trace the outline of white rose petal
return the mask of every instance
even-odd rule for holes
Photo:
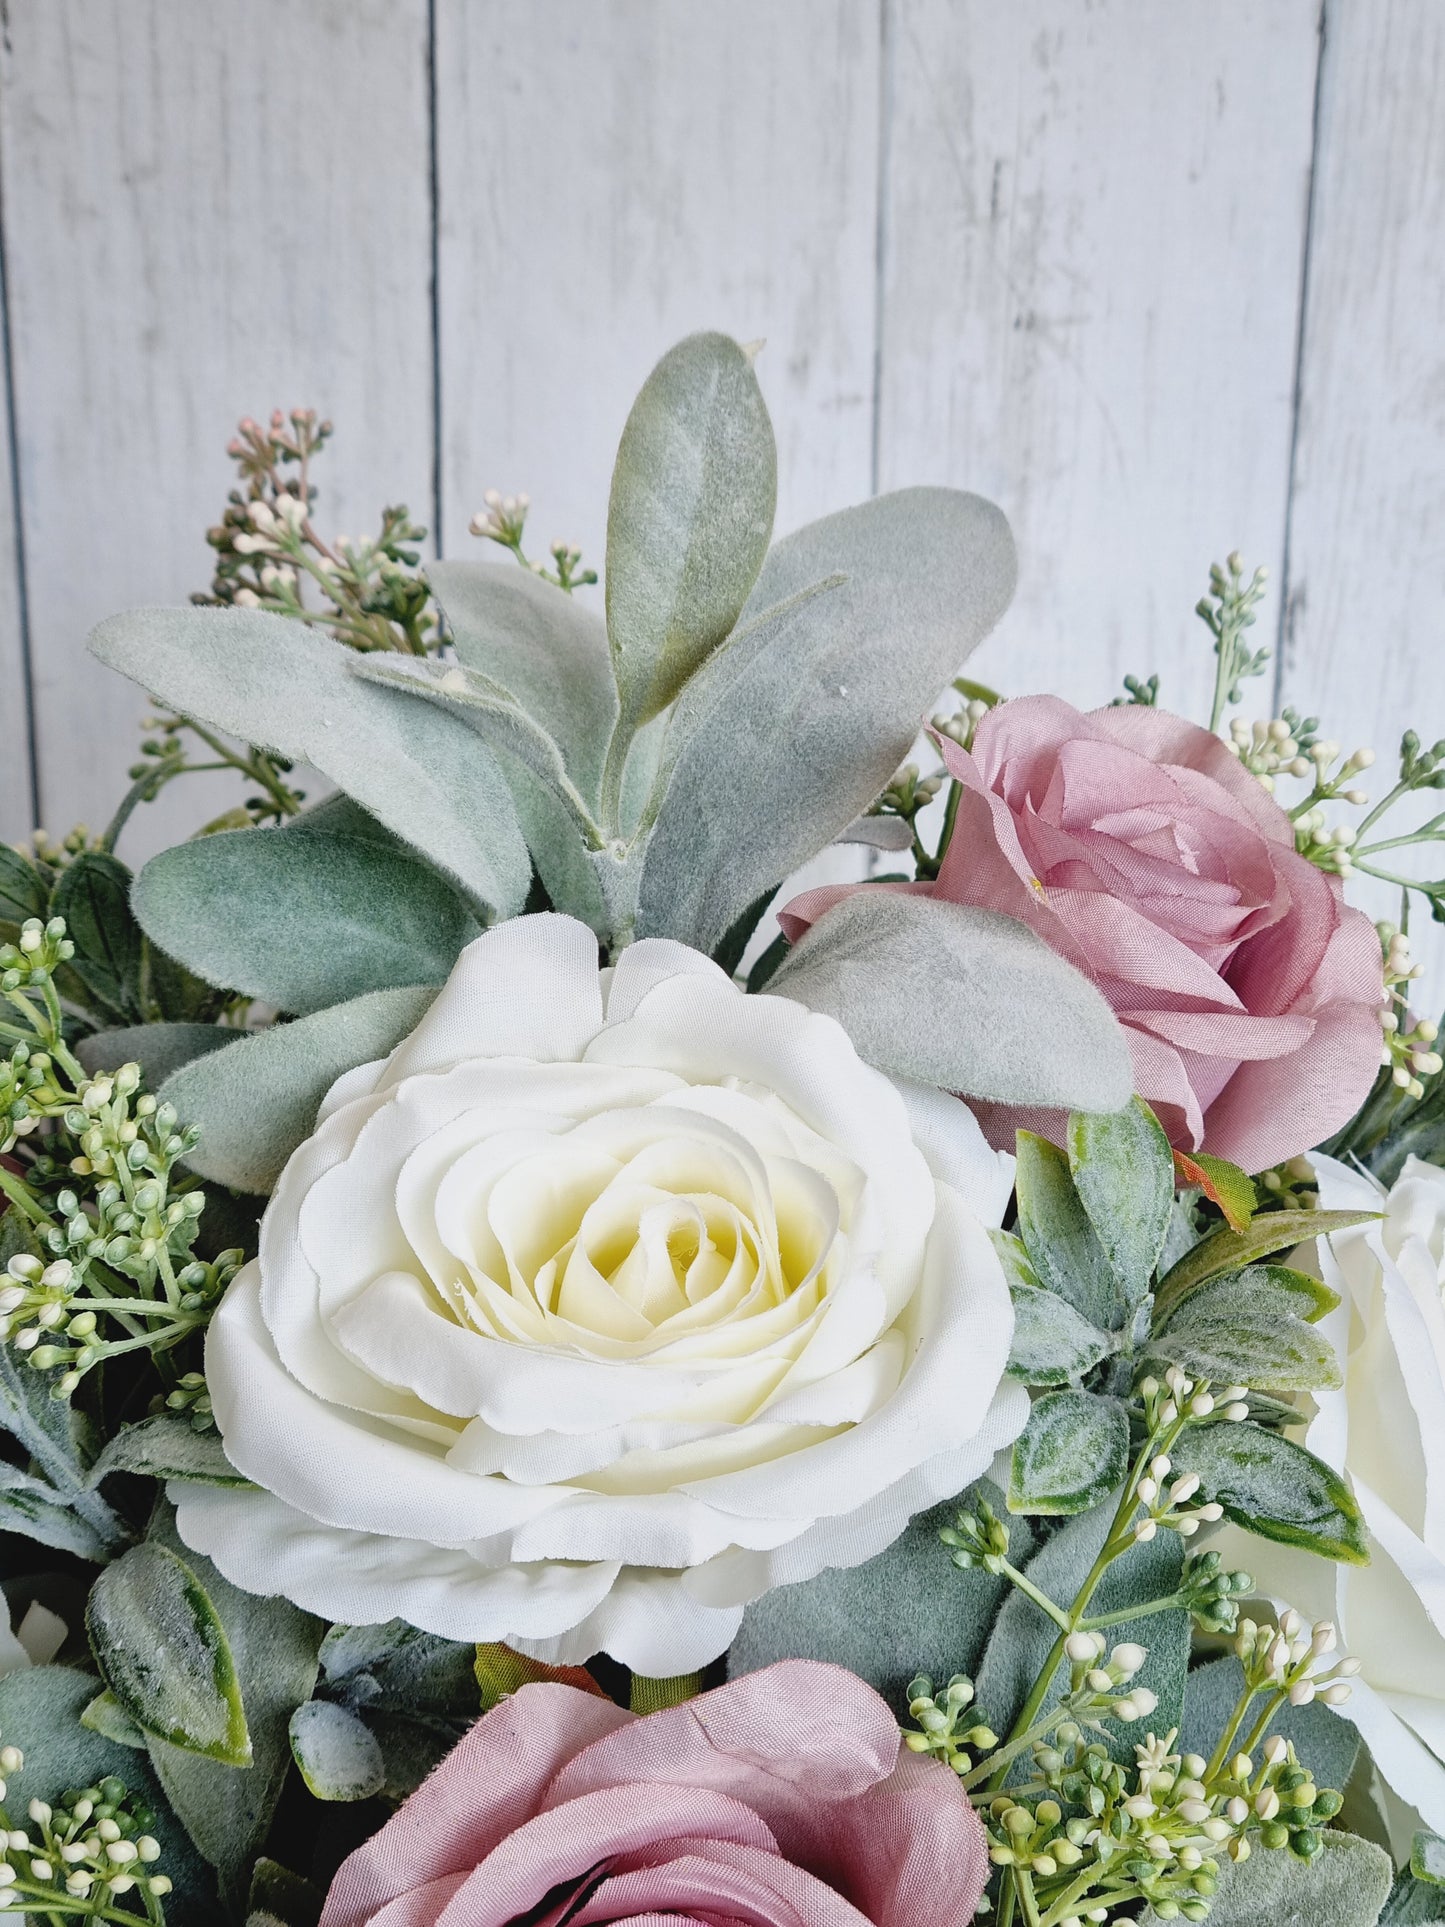
[[[1225,1558],[1252,1571],[1264,1592],[1338,1625],[1340,1647],[1362,1663],[1351,1699],[1336,1711],[1357,1725],[1386,1784],[1432,1831],[1445,1832],[1445,1171],[1411,1157],[1390,1192],[1357,1170],[1315,1155],[1322,1207],[1383,1212],[1382,1219],[1334,1234],[1321,1248],[1321,1272],[1343,1302],[1323,1321],[1344,1370],[1343,1387],[1315,1394],[1318,1411],[1305,1436],[1309,1448],[1350,1478],[1372,1541],[1368,1567],[1337,1566],[1242,1533],[1226,1534]],[[1410,1820],[1400,1842],[1409,1849]]]
[[[1008,1289],[983,1225],[1001,1217],[1012,1174],[957,1099],[893,1082],[863,1063],[836,1022],[780,997],[747,997],[710,960],[671,942],[640,942],[599,972],[593,935],[571,919],[542,915],[505,923],[469,945],[428,1014],[388,1060],[346,1073],[324,1101],[315,1133],[286,1166],[263,1222],[259,1258],[238,1276],[210,1329],[206,1379],[230,1459],[261,1490],[175,1487],[180,1534],[237,1583],[353,1624],[398,1618],[458,1640],[503,1640],[548,1661],[574,1663],[604,1649],[651,1676],[695,1671],[730,1643],[747,1600],[771,1586],[872,1557],[919,1512],[978,1477],[1026,1420],[1027,1395],[1002,1379],[1013,1326]]]

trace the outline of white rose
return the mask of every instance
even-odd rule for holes
[[[1318,1412],[1305,1435],[1311,1450],[1349,1476],[1372,1540],[1368,1567],[1337,1565],[1257,1538],[1232,1535],[1227,1555],[1251,1571],[1264,1592],[1338,1625],[1342,1646],[1363,1668],[1343,1713],[1357,1725],[1386,1784],[1436,1832],[1445,1832],[1445,1171],[1411,1157],[1389,1194],[1371,1178],[1326,1157],[1315,1156],[1322,1207],[1385,1212],[1382,1219],[1320,1241],[1321,1273],[1343,1302],[1321,1325],[1335,1345],[1345,1379],[1341,1390],[1316,1394]]]
[[[504,923],[469,945],[423,1023],[388,1059],[343,1076],[281,1178],[262,1225],[259,1258],[234,1281],[207,1339],[206,1376],[229,1457],[261,1490],[177,1487],[180,1535],[236,1583],[353,1624],[401,1618],[457,1640],[504,1640],[550,1662],[577,1662],[602,1649],[654,1677],[693,1671],[727,1648],[747,1600],[772,1586],[873,1557],[922,1509],[963,1488],[1023,1426],[1027,1395],[1002,1379],[1013,1323],[1007,1287],[983,1226],[1002,1215],[1012,1174],[956,1098],[896,1083],[863,1063],[837,1023],[780,997],[746,996],[709,960],[671,941],[639,942],[601,973],[591,932],[550,914]]]

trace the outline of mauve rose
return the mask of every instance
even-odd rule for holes
[[[939,744],[950,773],[963,785],[955,830],[934,889],[952,900],[1004,912],[1024,922],[1098,984],[1128,1032],[1136,1083],[1180,1149],[1201,1149],[1257,1172],[1318,1144],[1355,1113],[1379,1067],[1383,989],[1379,943],[1367,917],[1344,904],[1339,884],[1296,853],[1289,818],[1215,734],[1162,711],[1139,705],[1084,712],[1050,695],[1003,702],[979,721],[971,754],[947,739]],[[782,922],[791,935],[822,915],[840,892],[815,891],[789,905]],[[1016,1114],[990,1120],[998,1136],[1010,1135]]]
[[[646,1719],[567,1685],[528,1685],[483,1718],[380,1832],[343,1862],[328,1896],[319,1927],[560,1927],[628,1923],[652,1927],[967,1927],[989,1871],[983,1829],[952,1773],[939,1762],[900,1751],[899,1731],[884,1701],[856,1677],[835,1666],[788,1660]]]

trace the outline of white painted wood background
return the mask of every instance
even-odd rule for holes
[[[1046,686],[1088,705],[1115,695],[1124,671],[1162,673],[1165,702],[1198,715],[1213,665],[1192,611],[1209,562],[1234,546],[1271,569],[1275,677],[1250,692],[1256,712],[1292,699],[1388,761],[1406,721],[1445,735],[1445,349],[1445,7],[1428,0],[727,0],[0,0],[0,239],[5,321],[0,478],[0,836],[106,819],[133,760],[142,699],[84,655],[88,626],[117,607],[182,599],[210,575],[203,535],[230,485],[224,447],[236,417],[305,401],[338,425],[320,472],[323,524],[359,534],[384,501],[407,500],[451,555],[477,551],[465,523],[489,484],[531,492],[538,545],[564,534],[600,562],[610,459],[629,399],[659,351],[706,324],[768,342],[759,366],[781,445],[780,527],[910,480],[958,483],[994,496],[1014,521],[1023,564],[1018,599],[974,669],[1012,693]],[[136,820],[122,851],[137,860],[220,807],[191,778]]]

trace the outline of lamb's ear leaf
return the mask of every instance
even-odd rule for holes
[[[1220,1878],[1210,1903],[1210,1927],[1278,1927],[1287,1920],[1294,1927],[1375,1927],[1390,1891],[1393,1869],[1389,1855],[1376,1845],[1334,1829],[1319,1834],[1320,1851],[1307,1862],[1288,1852],[1255,1852],[1246,1861],[1219,1860]]]
[[[878,797],[910,749],[927,708],[1007,607],[1017,574],[1013,541],[1001,511],[979,497],[944,489],[914,489],[883,496],[801,529],[772,548],[740,621],[747,625],[778,603],[793,602],[785,620],[766,626],[766,645],[735,654],[729,645],[704,667],[681,699],[698,718],[673,767],[644,866],[641,900],[642,934],[672,936],[710,953],[746,906],[829,844]],[[799,593],[840,575],[824,594]]]
[[[238,738],[314,766],[390,829],[458,881],[473,899],[504,917],[518,913],[526,897],[531,867],[504,778],[486,745],[459,719],[396,690],[377,687],[350,673],[357,653],[291,619],[261,610],[148,608],[112,617],[93,631],[88,643],[95,656],[182,713]]]
[[[1150,1107],[1135,1096],[1105,1115],[1078,1112],[1069,1119],[1067,1135],[1070,1171],[1079,1197],[1130,1305],[1138,1304],[1148,1292],[1169,1224],[1174,1197],[1174,1160],[1167,1137]]]
[[[92,998],[108,1011],[124,1019],[141,1015],[138,998],[143,952],[142,933],[130,906],[131,874],[127,867],[105,851],[91,850],[80,852],[62,871],[51,898],[48,914],[64,918],[76,951],[68,966]]]
[[[365,1722],[352,1710],[325,1700],[312,1700],[296,1708],[289,1722],[291,1751],[309,1792],[322,1801],[350,1802],[371,1798],[382,1790],[387,1779],[381,1746]]]
[[[769,983],[769,993],[786,996],[839,1020],[863,1058],[888,1073],[981,1099],[1056,1108],[1127,1103],[1133,1079],[1123,1031],[1099,991],[1022,923],[994,912],[919,893],[863,887],[835,904],[794,945]]]
[[[259,998],[287,1012],[309,1014],[372,991],[445,981],[462,946],[479,932],[471,911],[447,880],[398,844],[309,828],[305,831],[257,829],[218,833],[174,846],[151,859],[137,877],[132,898],[139,921],[156,943],[209,983]]]
[[[1201,1152],[1187,1153],[1176,1149],[1173,1157],[1180,1185],[1197,1187],[1220,1208],[1230,1229],[1239,1232],[1247,1228],[1259,1203],[1254,1183],[1242,1169],[1226,1160]]]
[[[558,745],[568,774],[589,802],[597,801],[603,761],[618,709],[604,620],[586,601],[514,565],[465,561],[429,563],[426,573],[449,626],[458,662],[500,683]]]
[[[100,1031],[80,1040],[75,1051],[84,1068],[93,1075],[105,1071],[114,1071],[130,1061],[139,1064],[148,1089],[154,1090],[184,1064],[236,1041],[237,1032],[216,1024],[182,1022],[139,1025]]]
[[[257,1859],[252,1873],[247,1904],[246,1927],[317,1927],[324,1904],[324,1893],[308,1880],[268,1857],[262,1856]]]
[[[1120,1400],[1074,1389],[1050,1391],[1034,1402],[1026,1428],[1013,1446],[1007,1506],[1011,1512],[1068,1516],[1094,1508],[1123,1480],[1128,1468],[1129,1429],[1127,1411]]]
[[[1119,1331],[1129,1309],[1117,1276],[1085,1210],[1073,1180],[1065,1153],[1050,1141],[1022,1129],[1016,1135],[1017,1228],[1039,1283],[1068,1301],[1088,1322],[1103,1331]]]
[[[699,333],[677,344],[654,367],[630,411],[616,458],[609,507],[605,582],[607,630],[624,727],[629,731],[661,711],[730,632],[759,575],[771,536],[776,498],[776,450],[771,422],[747,352],[720,333]]]
[[[986,1496],[1009,1529],[1009,1558],[1017,1565],[1025,1564],[1039,1540],[1029,1521],[1004,1515],[1002,1494],[987,1482],[914,1517],[902,1535],[878,1555],[852,1568],[828,1569],[807,1581],[776,1587],[750,1603],[728,1655],[729,1676],[735,1678],[788,1658],[810,1658],[840,1663],[875,1687],[902,1718],[907,1715],[909,1681],[921,1671],[942,1682],[959,1670],[972,1674],[983,1652],[988,1631],[1010,1591],[1009,1582],[977,1568],[956,1569],[939,1537],[941,1528],[952,1525],[958,1509]]]
[[[189,1063],[167,1080],[159,1095],[174,1106],[182,1121],[199,1127],[202,1139],[188,1161],[200,1175],[244,1192],[269,1193],[289,1156],[313,1129],[318,1108],[328,1089],[345,1071],[384,1056],[415,1027],[436,994],[431,987],[408,987],[375,991],[289,1023],[243,1037],[225,1049]]]
[[[107,1442],[92,1468],[89,1481],[93,1487],[113,1473],[128,1472],[162,1481],[175,1480],[233,1487],[251,1483],[227,1460],[222,1442],[217,1432],[197,1433],[186,1419],[172,1413],[160,1413],[120,1427]]]
[[[1357,1502],[1344,1479],[1315,1455],[1277,1433],[1248,1421],[1222,1421],[1186,1429],[1171,1452],[1176,1472],[1199,1474],[1202,1500],[1220,1503],[1229,1520],[1263,1537],[1345,1563],[1361,1565],[1369,1562],[1368,1542]]]

